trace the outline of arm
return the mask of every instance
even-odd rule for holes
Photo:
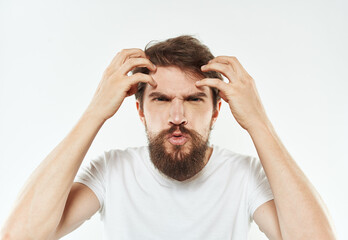
[[[266,114],[257,91],[255,83],[253,79],[245,70],[235,57],[223,56],[218,56],[202,67],[202,71],[216,71],[221,73],[230,80],[227,84],[219,79],[207,78],[195,83],[197,87],[204,86],[214,87],[220,90],[220,97],[229,104],[231,112],[241,127],[248,131],[253,141],[264,169],[269,181],[274,197],[275,208],[271,203],[260,206],[254,214],[261,229],[270,236],[279,236],[277,231],[280,227],[281,234],[284,239],[335,239],[332,222],[329,221],[329,215],[323,202],[319,195],[282,144],[274,130]],[[278,221],[272,221],[268,218],[270,215],[274,220],[277,215]]]
[[[71,232],[77,228],[81,225],[87,220],[91,218],[98,210],[100,206],[99,200],[91,189],[83,184],[74,182],[72,186],[59,224],[54,232],[49,239],[54,240],[59,239],[64,236]]]
[[[89,147],[103,123],[94,116],[90,114],[85,114],[62,142],[45,158],[28,179],[23,189],[19,195],[12,211],[4,226],[8,236],[19,239],[45,239],[57,226],[62,215],[66,201],[72,185],[74,178]]]
[[[274,197],[274,201],[279,222],[281,233],[284,239],[335,239],[333,224],[329,219],[329,214],[325,205],[319,194],[284,147],[270,123],[265,125],[256,126],[248,131],[253,141],[270,184]],[[256,217],[255,221],[260,224],[262,221],[256,212]],[[268,229],[264,231],[271,231],[272,225],[263,226]]]
[[[253,215],[253,218],[255,222],[258,226],[260,230],[261,231],[266,235],[268,239],[273,240],[281,240],[283,239],[281,233],[279,225],[278,217],[275,204],[273,199],[263,204],[256,209]]]
[[[96,196],[91,195],[86,188],[78,188],[76,184],[72,190],[73,181],[86,153],[99,130],[105,121],[116,113],[125,98],[135,93],[137,84],[143,82],[156,86],[156,83],[151,76],[139,73],[131,76],[127,75],[129,71],[138,66],[146,67],[155,72],[155,67],[146,57],[144,52],[139,49],[126,49],[117,54],[104,73],[102,79],[90,104],[78,122],[71,131],[62,141],[40,164],[28,179],[24,187],[19,195],[11,212],[1,231],[0,239],[46,239],[50,237],[57,236],[72,230],[97,211],[99,204],[95,201]],[[75,219],[72,213],[76,213],[81,204],[85,204],[87,209],[85,213],[79,213]]]

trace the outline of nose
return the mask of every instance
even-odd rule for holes
[[[183,100],[179,99],[174,99],[171,103],[169,117],[169,121],[168,119],[169,124],[180,125],[182,124],[185,125],[187,124],[187,120],[185,116],[185,114]]]

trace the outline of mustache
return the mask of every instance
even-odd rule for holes
[[[161,142],[168,137],[166,136],[169,135],[170,135],[179,129],[181,133],[189,135],[194,141],[199,140],[197,139],[202,139],[202,135],[193,129],[191,130],[187,128],[182,124],[178,125],[173,125],[168,129],[163,130],[161,131],[157,134],[153,134],[149,133],[147,127],[146,128],[148,139],[149,142],[151,138],[152,139],[161,139]]]
[[[168,130],[164,131],[168,134],[171,134],[178,130],[179,127],[180,132],[185,133],[191,135],[192,135],[192,131],[188,129],[183,125],[182,124],[180,125],[175,125],[171,126]]]

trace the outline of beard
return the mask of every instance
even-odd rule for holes
[[[210,130],[206,141],[196,130],[189,130],[182,125],[173,125],[170,129],[161,131],[158,135],[149,136],[153,134],[148,134],[147,127],[146,130],[148,139],[150,158],[156,168],[165,175],[171,178],[179,181],[183,181],[192,177],[202,170],[205,165],[204,160],[208,149]],[[172,145],[168,140],[168,136],[177,130],[179,128],[181,132],[189,135],[188,141],[182,145]],[[169,144],[172,152],[167,152],[165,144]]]

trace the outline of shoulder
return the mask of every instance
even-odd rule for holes
[[[106,165],[108,165],[116,162],[119,164],[132,161],[136,161],[140,159],[143,159],[147,154],[148,156],[148,148],[145,146],[141,146],[137,147],[130,147],[123,149],[113,149],[105,150],[102,155],[98,157],[101,158],[105,161]]]
[[[257,157],[247,154],[243,154],[229,149],[214,145],[214,153],[213,157],[217,159],[215,160],[220,163],[230,164],[236,166],[236,165],[244,168],[249,169],[257,162]]]

